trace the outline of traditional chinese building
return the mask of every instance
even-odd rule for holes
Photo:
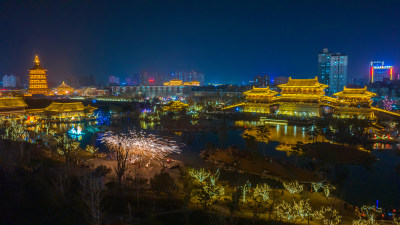
[[[244,107],[243,111],[245,112],[260,113],[272,113],[271,106],[275,97],[278,93],[278,92],[272,90],[268,87],[264,88],[260,88],[252,87],[254,88],[250,90],[243,93],[244,94],[246,98],[246,102],[243,107]]]
[[[376,113],[381,113],[388,115],[400,117],[400,114],[382,109],[372,107],[372,97],[376,96],[375,93],[367,91],[367,87],[361,88],[350,88],[344,87],[344,91],[333,94],[333,97],[325,96],[325,89],[329,86],[324,84],[319,83],[317,76],[313,79],[293,79],[289,78],[288,82],[285,84],[276,85],[282,90],[278,93],[267,88],[254,88],[243,93],[246,97],[246,101],[237,104],[224,107],[223,110],[230,109],[236,107],[243,107],[243,111],[249,113],[255,113],[266,114],[273,113],[283,115],[305,117],[320,117],[324,114],[331,114],[336,117],[341,118],[351,118],[356,117],[362,119],[372,119],[376,118]]]
[[[21,114],[25,113],[27,105],[23,98],[17,97],[2,97],[4,98],[0,98],[0,115],[4,115]]]
[[[181,80],[177,79],[173,79],[171,80],[162,84],[165,86],[200,86],[200,82],[198,81],[194,81],[184,82]]]
[[[321,105],[322,107],[325,103],[324,99],[325,89],[329,86],[318,82],[318,76],[313,79],[292,79],[290,76],[288,82],[277,86],[281,89],[280,95],[275,100],[279,107],[278,114],[290,115],[297,116],[321,116],[322,112]]]
[[[46,114],[58,120],[80,120],[83,118],[91,117],[93,113],[93,111],[98,109],[89,105],[85,107],[81,102],[66,103],[52,102],[49,106],[43,109],[45,114]]]
[[[184,82],[184,86],[200,86],[200,82],[198,81],[190,81],[188,82]]]
[[[32,94],[48,94],[49,92],[47,80],[46,69],[45,69],[40,65],[40,61],[38,56],[36,54],[34,62],[35,64],[33,68],[29,70],[29,93]]]
[[[367,87],[361,88],[350,88],[344,87],[344,91],[333,94],[337,99],[336,104],[334,110],[334,116],[341,118],[347,118],[355,116],[362,119],[367,118],[374,118],[374,114],[372,108],[372,102],[371,98],[377,95],[372,92],[367,91]]]
[[[59,95],[68,95],[73,94],[74,90],[73,88],[68,85],[63,81],[62,84],[57,87],[53,89],[54,94]]]
[[[189,107],[188,104],[186,104],[180,101],[171,101],[162,107],[162,108],[164,112],[180,112],[188,110]]]

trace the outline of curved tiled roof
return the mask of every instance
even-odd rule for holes
[[[1,109],[8,108],[23,107],[27,107],[27,105],[23,98],[17,97],[2,97],[4,98],[0,98],[0,107]]]
[[[292,79],[290,76],[289,79],[287,83],[285,84],[278,85],[278,87],[282,88],[283,87],[319,87],[326,88],[329,86],[318,82],[318,77],[316,77],[313,79]]]
[[[253,87],[252,89],[243,93],[245,95],[276,95],[279,93],[277,92],[272,90],[268,87],[264,88],[259,88]]]
[[[52,102],[49,106],[45,108],[45,111],[52,112],[67,112],[82,111],[85,109],[84,104],[83,106],[82,102],[64,103]]]
[[[63,81],[62,84],[55,88],[56,89],[74,89],[72,87],[68,85]]]
[[[359,96],[372,97],[376,96],[376,94],[372,92],[367,91],[367,87],[361,88],[348,88],[345,86],[342,92],[338,92],[333,94],[333,96],[352,96],[357,97]]]

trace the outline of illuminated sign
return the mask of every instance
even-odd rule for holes
[[[382,81],[387,78],[391,80],[393,79],[393,66],[385,66],[383,61],[372,61],[370,64],[370,82],[373,83],[376,81]]]

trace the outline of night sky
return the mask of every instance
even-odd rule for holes
[[[142,71],[159,72],[172,72],[182,70],[197,70],[205,72],[206,82],[222,82],[231,83],[250,80],[259,73],[266,73],[272,76],[291,76],[295,78],[311,78],[317,74],[317,54],[324,48],[349,55],[349,76],[367,76],[369,60],[383,60],[388,64],[394,64],[399,72],[400,60],[400,1],[374,1],[362,0],[326,1],[286,0],[267,1],[221,1],[217,0],[183,1],[167,0],[153,1],[149,0],[133,1],[40,1],[0,0],[0,75],[15,74],[23,79],[27,77],[27,70],[33,66],[34,55],[38,54],[44,67],[48,69],[49,81],[59,81],[68,77],[79,77],[93,75],[100,81],[111,75],[126,77]]]

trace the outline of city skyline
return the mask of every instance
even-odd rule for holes
[[[201,71],[206,74],[206,83],[237,83],[251,80],[258,74],[267,74],[272,77],[283,76],[290,76],[298,78],[311,78],[318,74],[317,54],[324,48],[333,49],[337,52],[346,53],[351,59],[349,63],[348,79],[368,76],[368,62],[375,60],[382,60],[395,67],[397,74],[400,61],[399,31],[394,28],[400,26],[400,17],[393,9],[398,5],[394,2],[356,2],[338,1],[329,5],[306,1],[305,2],[287,1],[285,5],[275,1],[254,2],[250,5],[243,2],[219,2],[212,7],[207,7],[212,3],[207,1],[188,3],[179,0],[173,3],[132,1],[126,4],[52,2],[44,1],[39,4],[32,2],[21,4],[10,1],[0,3],[1,27],[9,32],[3,37],[4,49],[0,53],[0,74],[14,74],[22,79],[27,78],[26,71],[33,55],[38,54],[43,60],[43,65],[49,69],[49,82],[70,77],[94,76],[98,80],[106,81],[108,76],[126,77],[145,71],[152,72]],[[10,15],[9,11],[19,11],[18,15]],[[370,30],[386,30],[390,32],[370,32]],[[324,26],[309,26],[319,24],[324,22]],[[305,15],[297,20],[298,16]]]
[[[80,0],[0,0],[0,28],[3,32],[0,39],[0,207],[1,215],[0,224],[65,225],[88,224],[92,225],[171,224],[175,225],[240,224],[247,225],[328,224],[333,225],[400,224],[400,0],[233,0],[120,0],[116,1]]]

